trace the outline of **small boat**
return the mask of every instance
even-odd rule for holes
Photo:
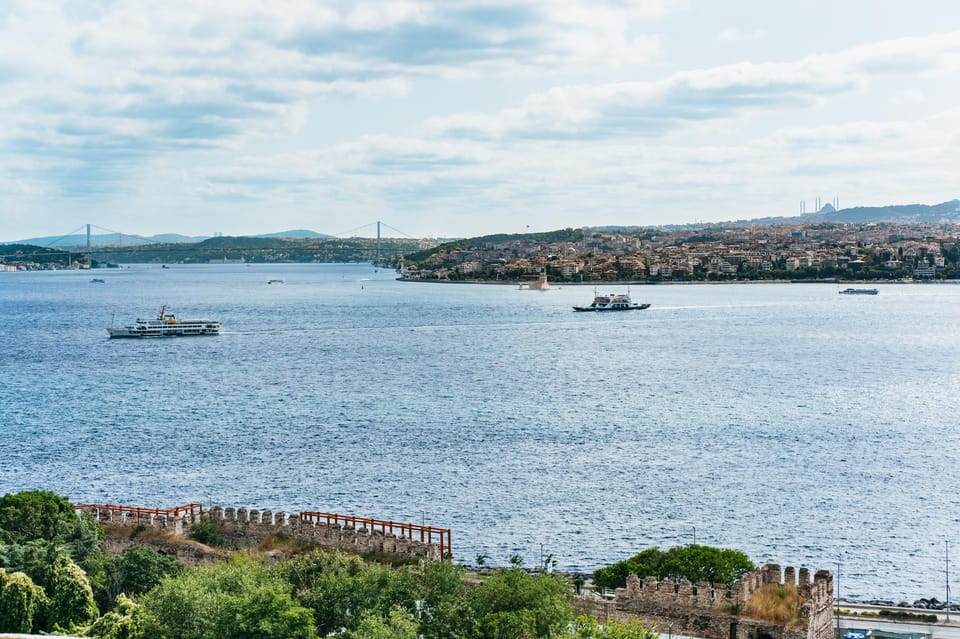
[[[98,278],[94,278],[89,281],[92,283],[103,283],[106,281],[105,280]]]
[[[589,306],[574,306],[573,310],[577,312],[623,311],[636,310],[643,310],[648,308],[652,305],[648,303],[636,303],[632,301],[628,294],[620,294],[598,295],[596,293],[592,302]]]
[[[847,288],[838,292],[839,294],[846,295],[878,295],[878,289],[874,288],[868,289],[860,288]]]
[[[279,279],[271,279],[266,283],[271,284],[283,284],[285,280]]]
[[[550,286],[545,272],[542,272],[536,275],[528,275],[524,276],[518,286],[518,289],[523,290],[537,290],[544,291],[549,290]]]
[[[121,327],[111,326],[107,328],[110,338],[136,338],[211,335],[219,334],[221,327],[221,321],[206,319],[191,319],[179,320],[172,314],[167,314],[165,304],[161,309],[156,319],[143,320],[138,318],[135,323]]]

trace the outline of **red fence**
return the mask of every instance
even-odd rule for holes
[[[383,534],[400,534],[411,540],[418,536],[420,542],[430,544],[437,543],[440,548],[440,555],[443,560],[451,558],[451,530],[447,528],[440,528],[429,526],[314,511],[304,511],[299,513],[300,520],[319,524],[345,526],[356,528],[364,527],[371,531],[379,531]],[[130,506],[103,504],[88,504],[74,506],[77,511],[96,511],[107,510],[135,515],[139,524],[142,517],[159,516],[177,517],[188,514],[195,517],[204,513],[203,506],[198,502],[167,509],[155,509]]]
[[[203,506],[199,503],[191,503],[189,504],[168,509],[155,509],[130,506],[103,504],[92,504],[80,505],[74,506],[75,510],[91,512],[90,511],[110,510],[113,512],[121,512],[136,515],[138,523],[142,517],[157,516],[169,516],[178,517],[182,515],[189,514],[195,516],[203,514]]]
[[[301,521],[309,521],[315,524],[350,526],[354,528],[364,527],[372,531],[379,531],[383,534],[402,534],[413,541],[414,533],[418,534],[420,543],[433,544],[435,535],[441,551],[441,558],[445,560],[451,557],[451,529],[384,520],[312,511],[304,511],[299,514]]]

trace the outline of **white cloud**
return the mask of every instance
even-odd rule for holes
[[[694,24],[698,14],[686,2],[609,0],[329,1],[288,0],[276,3],[218,0],[204,3],[105,2],[86,6],[52,2],[10,4],[0,27],[0,229],[55,224],[62,211],[116,216],[114,228],[129,219],[126,210],[197,211],[181,224],[216,216],[224,203],[246,224],[297,226],[309,226],[309,211],[323,210],[325,231],[351,227],[360,216],[392,212],[408,221],[397,226],[422,235],[497,231],[498,220],[525,219],[536,226],[650,222],[670,214],[683,219],[704,218],[705,202],[716,217],[735,199],[766,215],[792,193],[821,187],[851,198],[870,189],[894,195],[922,183],[930,197],[954,187],[947,165],[955,165],[958,129],[944,99],[960,71],[960,32],[891,38],[827,53],[787,55],[776,49],[776,36],[729,15],[716,24]],[[700,47],[696,63],[677,65],[668,56]],[[716,53],[742,52],[745,61],[720,65]]]

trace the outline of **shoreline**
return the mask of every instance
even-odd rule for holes
[[[737,285],[760,284],[820,284],[865,286],[874,285],[919,285],[960,284],[960,279],[902,281],[902,280],[806,280],[763,279],[759,280],[699,281],[667,281],[621,280],[586,282],[569,282],[559,281],[550,283],[551,287],[560,288],[566,286],[591,286],[595,287],[608,286],[678,286],[701,285]],[[467,280],[427,279],[396,277],[397,281],[413,283],[442,284],[455,284],[509,286],[516,287],[526,283],[519,280]]]

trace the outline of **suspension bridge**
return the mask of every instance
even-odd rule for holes
[[[321,261],[338,261],[338,255],[346,261],[356,261],[360,256],[380,264],[386,253],[394,255],[423,248],[421,241],[386,223],[378,220],[332,235],[298,232],[242,236],[224,236],[221,232],[205,238],[189,238],[173,235],[146,237],[122,232],[92,224],[86,224],[56,238],[36,244],[47,249],[62,249],[68,262],[75,256],[85,255],[87,265],[93,265],[95,257],[100,261],[137,261],[145,259],[156,259],[156,254],[173,255],[174,259],[165,258],[160,261],[176,261],[175,255],[186,255],[200,251],[242,252],[246,255],[263,256],[278,252],[278,240],[297,243],[291,245],[301,257],[312,252]]]

